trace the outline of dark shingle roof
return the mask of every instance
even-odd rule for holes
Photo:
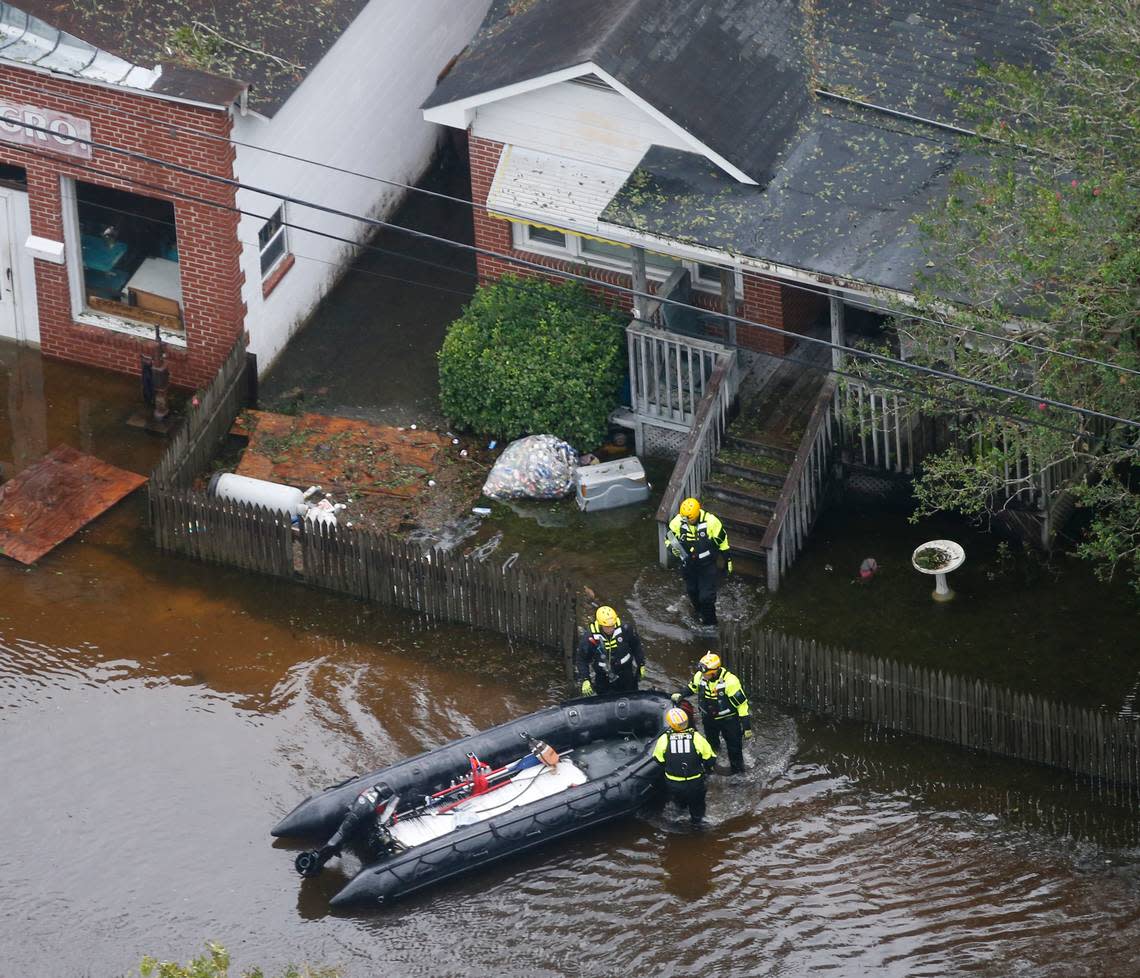
[[[810,100],[798,39],[801,33],[798,0],[540,0],[509,19],[501,8],[493,8],[477,40],[424,105],[430,108],[587,62],[595,63],[658,110],[759,182],[767,176],[770,158]]]
[[[766,188],[737,183],[700,155],[654,146],[601,215],[601,221],[669,238],[771,261],[825,276],[909,292],[928,261],[915,219],[946,194],[950,172],[958,165],[973,163],[956,137],[924,127],[884,127],[862,110],[840,109],[830,114],[818,110],[805,120],[778,163]]]
[[[701,155],[653,146],[601,216],[600,221],[799,268],[816,274],[910,292],[928,262],[915,220],[946,196],[950,172],[958,165],[982,165],[946,125],[968,127],[951,92],[977,82],[976,67],[980,61],[1032,62],[1037,56],[1026,0],[609,0],[534,0],[527,9],[510,16],[521,0],[496,0],[475,43],[427,104],[442,105],[590,60],[757,181],[757,186],[739,183]],[[816,96],[818,90],[882,107],[886,112]]]
[[[534,0],[530,5],[498,1],[492,8],[476,41],[424,106],[438,106],[591,61],[761,184],[767,179],[784,142],[810,110],[813,89],[819,88],[941,122],[963,124],[947,88],[959,88],[973,80],[975,65],[982,60],[1030,60],[1033,35],[1026,25],[1026,0]]]
[[[20,0],[17,6],[48,24],[146,68],[163,62],[180,70],[167,69],[153,91],[203,101],[233,97],[242,88],[233,84],[234,79],[249,83],[249,105],[269,117],[275,114],[366,5],[369,0],[323,0],[318,4],[301,4],[288,0],[84,0],[57,3],[52,0]]]

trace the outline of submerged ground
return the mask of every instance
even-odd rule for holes
[[[0,561],[0,732],[5,790],[0,796],[1,975],[119,975],[146,953],[185,960],[211,938],[229,946],[239,967],[303,961],[341,966],[348,976],[690,975],[1089,976],[1140,974],[1140,861],[1135,818],[1065,776],[759,707],[746,776],[712,784],[709,831],[694,836],[682,820],[661,811],[585,835],[374,914],[333,916],[327,902],[344,876],[301,882],[292,869],[294,847],[272,841],[267,832],[301,797],[328,784],[554,702],[566,693],[562,663],[548,652],[462,628],[427,629],[414,618],[294,585],[159,554],[148,540],[141,496],[117,507],[31,569]],[[1135,612],[1126,591],[1097,586],[1081,564],[1001,557],[996,541],[944,520],[913,527],[898,513],[865,503],[830,508],[779,595],[736,580],[724,591],[723,612],[876,655],[901,655],[1118,710],[1135,682]],[[637,620],[646,638],[652,685],[673,689],[708,644],[694,636],[676,575],[656,566],[652,505],[593,515],[558,502],[498,508],[451,530],[448,542],[496,561],[516,559],[572,576]],[[7,476],[61,441],[138,472],[148,472],[163,444],[122,424],[138,400],[134,381],[52,363],[0,347],[0,461]],[[370,377],[377,401],[334,394],[335,358],[324,398],[398,425],[426,416],[429,402],[401,408],[392,386],[420,370],[414,398],[428,390],[428,370],[375,357]],[[953,580],[959,601],[938,607],[908,561],[914,545],[947,534],[964,543],[969,558]],[[349,278],[330,302],[337,309],[387,309],[376,278]],[[346,325],[337,344],[306,333],[299,348],[343,349],[352,337]],[[868,586],[856,580],[860,560],[874,555],[883,570]],[[297,385],[269,378],[268,400]],[[669,469],[649,467],[660,489]]]

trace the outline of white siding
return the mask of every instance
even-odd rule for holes
[[[619,93],[602,91],[571,82],[563,82],[479,107],[472,124],[473,135],[544,152],[631,171],[652,144],[692,151],[692,147]]]
[[[234,136],[239,141],[402,183],[414,183],[429,161],[438,141],[439,128],[423,120],[419,107],[435,87],[438,73],[468,43],[489,5],[490,0],[372,0],[271,121],[252,116],[236,118]],[[264,219],[277,209],[278,200],[242,190],[238,193],[239,208],[257,215],[240,220],[247,326],[260,369],[264,372],[335,281],[344,263],[352,257],[353,247],[318,234],[289,229],[289,247],[297,262],[267,298],[263,299],[257,235]],[[344,212],[382,218],[389,215],[403,192],[389,185],[239,146],[235,166],[237,178],[245,184],[320,203]],[[317,231],[361,242],[372,233],[367,224],[288,204],[286,221]]]

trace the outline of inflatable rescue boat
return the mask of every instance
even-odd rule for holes
[[[371,861],[331,900],[334,907],[377,905],[573,833],[632,813],[650,799],[660,784],[660,773],[651,753],[671,700],[662,692],[646,691],[572,700],[451,743],[379,771],[344,781],[304,800],[272,829],[273,836],[323,840],[324,846],[297,856],[296,867],[303,876],[314,876],[349,843],[365,839]]]

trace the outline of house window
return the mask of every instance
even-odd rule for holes
[[[514,246],[521,250],[576,258],[589,265],[628,272],[632,269],[633,249],[629,246],[520,223],[512,223]],[[720,266],[689,261],[647,250],[645,256],[647,277],[652,281],[663,281],[679,266],[690,270],[692,287],[700,291],[720,293]],[[736,278],[737,295],[742,295],[742,281],[738,272]]]
[[[75,180],[73,193],[64,197],[75,208],[66,221],[77,232],[80,270],[73,280],[80,294],[75,297],[79,312],[103,314],[145,326],[157,326],[169,331],[182,332],[182,298],[178,246],[174,208],[171,202]]]
[[[266,222],[259,231],[258,235],[261,273],[264,279],[273,270],[287,254],[287,230],[284,218],[284,202]]]

